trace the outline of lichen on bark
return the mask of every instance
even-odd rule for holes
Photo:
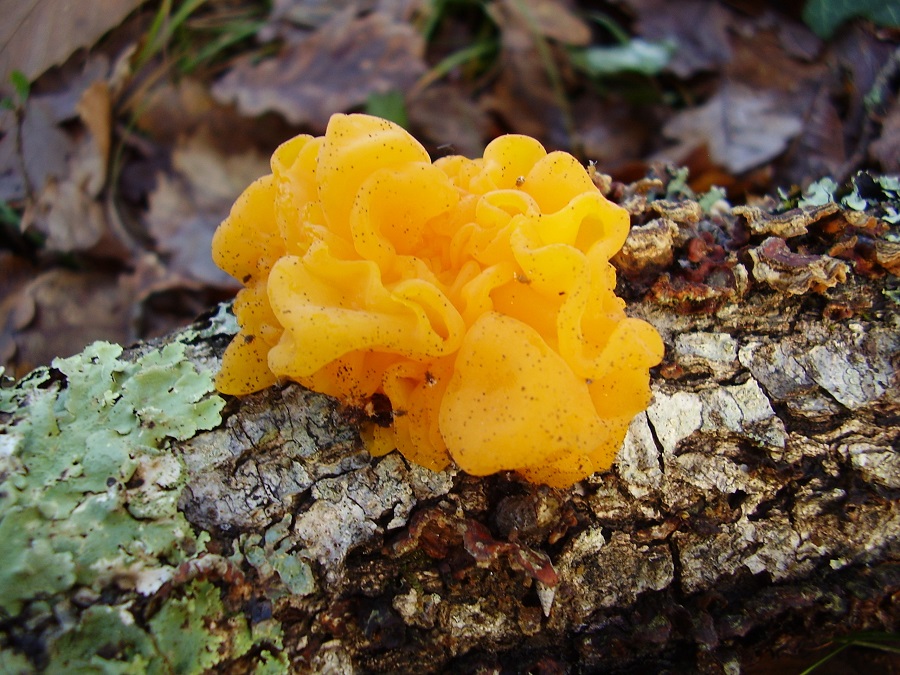
[[[77,574],[7,606],[0,638],[0,659],[21,669],[54,662],[63,646],[89,659],[77,637],[102,628],[120,637],[104,658],[134,666],[153,640],[177,640],[162,624],[167,616],[192,627],[194,643],[179,651],[222,671],[364,672],[625,672],[631,669],[718,672],[751,663],[768,649],[797,650],[818,646],[825,635],[864,629],[897,630],[896,594],[900,587],[900,491],[898,365],[900,312],[887,291],[892,277],[863,261],[832,289],[786,295],[753,278],[751,248],[773,233],[828,248],[868,255],[826,237],[852,237],[868,220],[838,221],[846,209],[802,210],[767,225],[765,213],[707,212],[695,202],[651,198],[666,182],[655,178],[642,187],[615,187],[638,228],[664,216],[666,237],[650,246],[631,246],[629,312],[654,324],[666,340],[667,356],[653,376],[654,401],[633,421],[614,468],[564,491],[530,484],[509,473],[479,479],[454,470],[433,473],[392,454],[372,460],[359,434],[367,416],[288,382],[225,404],[216,428],[155,431],[159,444],[107,487],[105,473],[94,499],[112,493],[138,525],[125,530],[97,529],[139,541],[141,529],[164,517],[183,521],[182,536],[195,545],[175,558],[146,558],[142,574],[162,581],[146,594],[106,568],[102,589]],[[26,460],[18,440],[31,419],[50,419],[42,397],[60,395],[72,383],[49,371],[13,390],[0,389],[4,485],[16,485]],[[212,373],[235,327],[221,310],[181,335],[168,337],[202,380]],[[145,365],[108,368],[109,358],[79,357],[84,370],[114,381],[113,372],[149,378],[147,361],[169,348],[157,343],[115,357],[116,362]],[[149,417],[134,407],[115,422],[146,435]],[[54,547],[53,536],[41,530],[30,545]],[[678,264],[661,274],[666,245]],[[51,503],[40,502],[40,518],[53,518]],[[78,521],[62,515],[54,527],[69,528]],[[71,467],[63,485],[79,485]],[[209,387],[196,385],[203,401]]]

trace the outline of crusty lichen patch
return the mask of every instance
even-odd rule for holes
[[[180,459],[168,445],[218,425],[224,401],[214,393],[210,374],[196,369],[186,357],[186,345],[176,341],[128,362],[119,346],[98,341],[77,356],[54,360],[52,367],[37,370],[14,387],[0,389],[0,541],[0,615],[5,629],[0,634],[0,665],[14,672],[31,672],[38,664],[51,672],[201,672],[258,648],[260,670],[282,669],[279,624],[262,622],[252,628],[242,613],[224,605],[218,588],[209,582],[178,578],[181,571],[204,558],[208,533],[195,532],[176,507],[187,474]],[[22,644],[43,645],[26,653],[17,650]],[[142,596],[155,599],[148,607],[135,601]]]

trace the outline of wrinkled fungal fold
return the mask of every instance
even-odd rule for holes
[[[217,265],[244,284],[233,305],[241,329],[227,349],[216,382],[220,392],[242,396],[286,378],[358,405],[377,393],[387,396],[395,413],[393,425],[369,430],[369,448],[375,456],[397,449],[411,461],[436,470],[452,463],[475,476],[513,469],[531,481],[564,487],[611,465],[632,417],[649,403],[649,369],[663,358],[662,338],[647,322],[625,316],[624,302],[613,294],[617,277],[609,260],[623,245],[630,225],[627,213],[600,194],[583,166],[567,152],[549,152],[529,136],[507,135],[492,141],[479,160],[450,155],[432,162],[426,150],[401,127],[371,116],[334,114],[323,137],[299,136],[281,145],[272,156],[272,173],[249,186],[215,234],[212,253]]]

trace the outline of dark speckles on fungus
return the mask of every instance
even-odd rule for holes
[[[481,160],[450,156],[432,162],[421,144],[391,122],[363,115],[334,115],[324,137],[300,136],[281,145],[272,157],[273,173],[248,187],[216,234],[212,252],[218,265],[238,279],[250,280],[234,302],[241,332],[227,350],[216,385],[225,393],[246,394],[286,378],[357,404],[378,396],[389,399],[394,423],[370,429],[370,451],[376,455],[398,449],[410,460],[437,470],[453,461],[475,476],[512,469],[533,481],[563,487],[611,465],[630,421],[649,401],[648,369],[662,359],[663,343],[651,325],[625,316],[623,301],[614,295],[615,272],[608,260],[621,248],[629,229],[629,214],[603,197],[584,168],[566,152],[547,153],[536,140],[523,136],[502,136],[490,144]]]

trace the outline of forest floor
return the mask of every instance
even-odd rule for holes
[[[453,153],[479,157],[487,142],[503,132],[536,136],[547,148],[567,150],[619,181],[636,180],[661,161],[689,168],[685,187],[702,194],[717,185],[732,203],[751,203],[778,194],[787,206],[815,181],[827,176],[840,184],[861,170],[889,173],[900,171],[900,135],[898,3],[773,2],[628,0],[589,3],[564,0],[272,0],[154,0],[112,0],[67,4],[64,13],[53,0],[0,1],[5,20],[0,28],[0,332],[0,366],[16,377],[100,338],[124,344],[165,333],[235,292],[237,284],[212,264],[208,246],[213,232],[242,188],[267,171],[268,156],[279,143],[297,133],[321,134],[332,112],[364,111],[390,118],[411,130],[435,157]]]

